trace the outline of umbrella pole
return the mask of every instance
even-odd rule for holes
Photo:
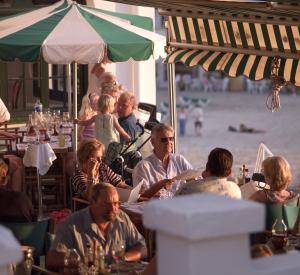
[[[76,120],[77,118],[77,64],[75,61],[73,64],[73,89],[74,93],[73,100],[74,98],[73,111],[73,115]],[[76,162],[77,160],[77,149],[78,143],[77,145],[78,135],[77,137],[78,131],[78,127],[76,123],[74,126],[74,131],[73,146]]]
[[[176,104],[176,92],[175,73],[175,64],[173,63],[171,64],[167,64],[168,87],[169,93],[169,100],[170,120],[170,124],[174,131],[174,152],[176,152],[177,146],[177,123]]]
[[[71,78],[71,65],[69,64],[67,64],[66,74],[67,78],[67,85],[68,101],[68,111],[70,115],[71,118],[72,116],[72,95]]]
[[[36,169],[37,173],[37,183],[38,199],[38,220],[41,220],[43,216],[43,209],[42,194],[40,178],[39,170],[38,168]]]

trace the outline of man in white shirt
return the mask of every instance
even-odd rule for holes
[[[173,180],[174,177],[187,170],[192,169],[192,165],[181,155],[173,154],[174,136],[174,132],[172,128],[164,124],[158,124],[152,129],[151,136],[151,142],[154,148],[153,153],[143,160],[138,163],[133,172],[133,185],[134,187],[143,182],[142,194],[141,195],[149,198],[155,195],[162,189],[171,189],[175,192],[181,183]]]
[[[183,195],[195,193],[213,193],[230,197],[237,199],[241,199],[241,193],[240,189],[236,183],[228,180],[227,177],[231,176],[231,172],[233,161],[233,157],[230,151],[223,148],[215,148],[210,152],[206,166],[206,170],[202,173],[203,179],[197,180],[186,184],[179,189],[176,195]]]
[[[6,122],[10,120],[10,114],[7,109],[1,98],[0,99],[0,126],[2,125]]]

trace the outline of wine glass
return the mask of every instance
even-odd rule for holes
[[[124,259],[125,251],[125,245],[124,241],[120,241],[115,243],[114,243],[112,247],[112,257],[113,259],[116,263],[117,274],[119,274],[120,261]]]
[[[64,266],[69,269],[78,269],[80,261],[80,257],[76,249],[68,249],[65,254],[64,261]]]

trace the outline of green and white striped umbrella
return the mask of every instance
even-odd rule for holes
[[[106,55],[111,61],[116,62],[126,61],[131,58],[137,61],[146,60],[152,55],[156,57],[164,55],[165,37],[151,31],[153,23],[151,18],[124,14],[97,9],[78,4],[69,0],[62,0],[53,5],[30,12],[15,16],[11,16],[0,20],[0,60],[7,61],[19,60],[23,62],[33,62],[42,57],[47,63],[54,64],[68,64],[75,62],[82,64],[99,63]]]

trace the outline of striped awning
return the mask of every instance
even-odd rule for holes
[[[277,74],[286,80],[300,87],[300,70],[299,66],[300,54],[300,25],[297,21],[294,25],[287,22],[283,24],[250,22],[245,21],[216,19],[174,16],[168,16],[169,44],[171,52],[165,61],[167,63],[181,62],[188,66],[202,65],[206,71],[223,71],[229,76],[233,77],[243,75],[253,80],[259,80],[265,78],[270,78],[273,58],[280,58],[280,66]]]
[[[200,65],[207,71],[224,71],[228,76],[233,77],[243,75],[252,80],[260,80],[266,78],[270,78],[272,66],[273,57],[262,56],[242,54],[238,54],[221,52],[186,49],[176,49],[168,55],[169,56],[165,59],[165,63],[172,63],[181,62],[187,66],[195,66]],[[280,63],[278,73],[278,75],[284,77],[285,80],[294,84],[300,87],[300,78],[295,77],[300,75],[300,62],[296,59],[280,59]]]
[[[264,51],[261,55],[267,54],[271,56],[277,56],[283,54],[292,56],[296,56],[300,59],[300,25],[271,24],[236,21],[232,20],[230,21],[198,18],[174,16],[168,16],[168,24],[170,32],[170,45],[177,45],[184,44],[197,45],[212,46],[216,48],[246,50],[248,55],[253,51],[257,55],[259,51]]]

